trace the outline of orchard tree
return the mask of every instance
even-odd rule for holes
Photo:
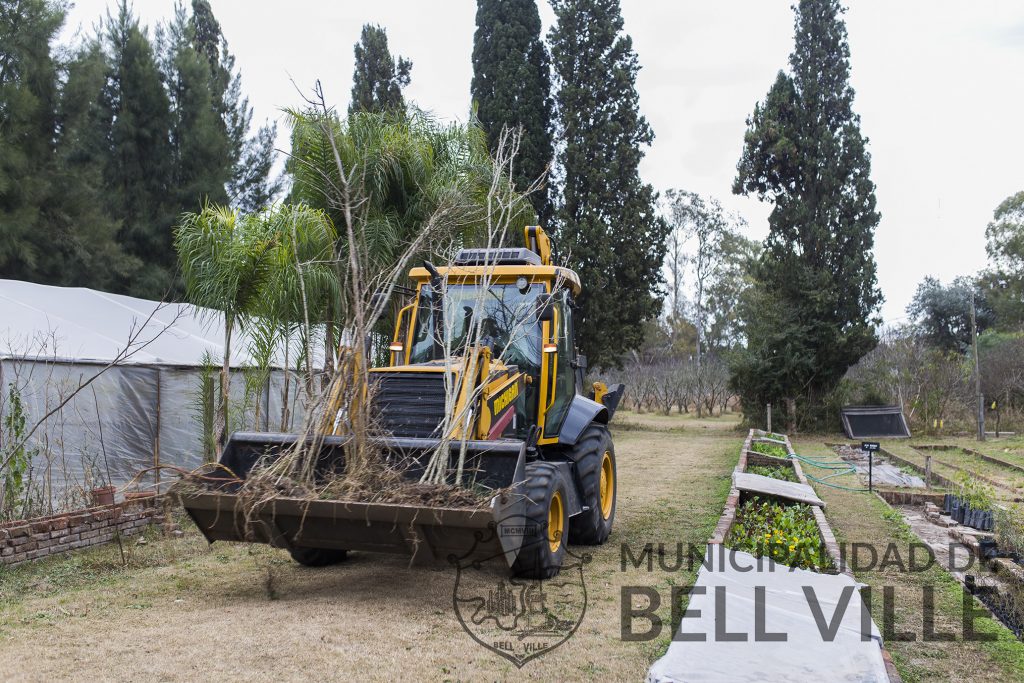
[[[753,195],[774,205],[769,218],[769,233],[756,271],[765,311],[747,310],[759,319],[747,322],[748,352],[734,373],[733,381],[743,398],[747,415],[757,415],[766,401],[786,399],[792,415],[807,408],[802,420],[819,421],[825,401],[848,368],[876,345],[877,310],[881,302],[873,253],[874,231],[879,221],[866,143],[853,107],[854,90],[849,86],[850,56],[840,0],[801,0],[795,7],[795,45],[790,57],[790,73],[780,72],[763,102],[757,105],[749,120],[733,190],[736,194]]]
[[[552,4],[557,20],[549,35],[557,89],[556,102],[560,140],[558,158],[561,171],[561,203],[557,211],[556,238],[570,265],[577,270],[585,287],[578,301],[577,329],[582,350],[595,368],[618,365],[624,351],[639,347],[643,339],[643,322],[657,316],[661,306],[662,269],[669,226],[656,209],[657,194],[639,176],[639,165],[654,136],[646,119],[639,112],[636,77],[640,67],[629,36],[624,33],[619,0],[555,0]]]
[[[366,24],[362,29],[360,40],[355,45],[355,66],[349,113],[363,112],[405,111],[405,104],[401,90],[410,84],[412,61],[399,56],[396,62],[389,49],[386,32],[382,27]]]
[[[495,150],[504,128],[523,130],[512,176],[516,189],[524,192],[545,176],[554,156],[552,136],[552,102],[550,91],[549,55],[541,37],[541,21],[535,0],[478,0],[473,53],[473,74],[471,89],[477,116],[488,137],[488,147]],[[550,227],[554,213],[546,180],[529,196],[542,225]]]

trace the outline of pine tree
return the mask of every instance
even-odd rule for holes
[[[472,94],[477,110],[477,116],[488,136],[489,147],[495,150],[503,128],[522,129],[518,155],[515,160],[514,179],[517,190],[524,191],[544,175],[554,156],[552,137],[552,102],[550,94],[549,54],[541,39],[541,22],[535,0],[477,0],[476,31],[474,36]],[[549,225],[554,217],[547,182],[529,197],[542,225]]]
[[[781,71],[763,103],[757,105],[748,123],[743,154],[738,164],[734,191],[771,202],[770,229],[756,272],[760,285],[759,308],[748,312],[748,353],[734,371],[733,384],[740,389],[748,415],[755,415],[767,401],[783,399],[797,402],[805,419],[816,420],[826,398],[850,366],[876,345],[875,312],[881,302],[872,250],[874,230],[879,220],[870,173],[870,157],[852,106],[854,93],[849,84],[850,54],[839,0],[802,0],[795,9],[795,46],[790,58],[790,74]]]
[[[224,118],[219,73],[211,69],[207,56],[196,47],[195,24],[190,22],[183,6],[177,5],[174,18],[166,28],[167,43],[164,47],[164,75],[170,97],[172,120],[170,138],[174,153],[174,168],[173,189],[177,213],[193,212],[206,203],[222,205],[227,203],[226,187],[232,176],[233,155]]]
[[[66,81],[61,93],[58,117],[59,136],[57,142],[56,183],[60,190],[51,197],[45,209],[48,223],[54,231],[56,238],[53,243],[54,265],[49,272],[42,274],[40,281],[60,285],[85,286],[105,290],[115,289],[141,268],[141,260],[126,255],[117,240],[119,224],[109,211],[109,197],[104,186],[104,165],[107,159],[110,121],[104,118],[99,103],[105,86],[109,65],[98,41],[90,40],[75,53],[65,67]]]
[[[41,217],[41,209],[52,190],[51,184],[58,89],[58,67],[51,54],[51,44],[64,21],[64,8],[45,0],[0,0],[0,144],[0,278],[34,279],[48,256],[51,233]]]
[[[659,288],[669,226],[656,212],[657,193],[639,177],[639,165],[644,153],[642,149],[653,141],[653,131],[639,111],[635,80],[640,67],[629,36],[622,34],[623,24],[618,0],[553,0],[557,23],[549,35],[557,88],[556,100],[562,144],[558,157],[562,173],[562,197],[556,234],[561,249],[584,283],[576,319],[577,337],[593,368],[617,365],[622,352],[642,344],[644,321],[657,316],[661,306]]]
[[[360,40],[355,46],[355,66],[349,113],[362,112],[404,111],[405,105],[401,90],[409,84],[412,62],[402,57],[398,57],[397,64],[389,49],[386,32],[382,27],[366,24],[362,29]]]
[[[210,84],[212,101],[226,128],[230,157],[233,163],[226,190],[231,205],[246,213],[262,209],[269,205],[280,192],[283,179],[271,177],[275,156],[276,124],[267,122],[250,135],[252,128],[253,110],[241,87],[241,74],[235,67],[235,59],[228,49],[228,44],[207,0],[193,0],[190,30],[193,48],[204,57],[210,71]]]
[[[170,199],[174,166],[174,160],[169,135],[172,125],[171,109],[151,43],[128,7],[126,0],[121,0],[116,17],[108,15],[105,30],[105,40],[112,64],[103,95],[106,119],[111,121],[109,154],[106,166],[106,182],[113,216],[121,221],[119,240],[128,254],[137,258],[145,265],[137,273],[121,284],[123,288],[138,296],[161,298],[173,284],[176,267],[176,256],[173,248],[172,227],[177,217],[176,206]]]

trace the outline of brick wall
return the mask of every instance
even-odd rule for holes
[[[922,506],[926,503],[932,503],[941,507],[944,503],[944,492],[903,491],[881,490],[876,490],[876,493],[888,503],[892,505]]]
[[[128,501],[45,517],[0,524],[0,564],[10,566],[52,555],[90,546],[99,545],[113,541],[116,533],[125,536],[135,535],[151,524],[163,522],[163,503],[161,498],[151,497],[138,500]]]

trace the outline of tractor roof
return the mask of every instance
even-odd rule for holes
[[[574,294],[578,295],[581,290],[580,279],[574,271],[564,267],[549,265],[456,265],[454,266],[439,266],[437,270],[442,276],[446,276],[455,281],[475,281],[486,277],[497,283],[513,282],[520,276],[524,276],[533,281],[549,281],[557,285],[559,280],[566,286],[571,287]],[[408,275],[419,283],[428,282],[431,274],[423,267],[412,268]]]

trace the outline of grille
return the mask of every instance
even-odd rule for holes
[[[376,416],[380,422],[380,426],[396,437],[436,437],[445,412],[445,386],[443,372],[411,373],[384,372],[371,374],[375,388],[373,400]]]

